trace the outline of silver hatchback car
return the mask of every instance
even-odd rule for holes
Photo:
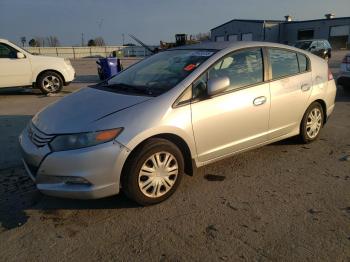
[[[114,77],[96,86],[84,88],[66,97],[37,113],[20,136],[20,143],[23,153],[23,162],[26,170],[41,192],[52,196],[87,199],[104,197],[117,194],[122,190],[132,199],[142,205],[154,204],[164,200],[174,193],[184,173],[190,174],[194,169],[247,150],[298,135],[304,143],[313,142],[319,135],[321,129],[334,109],[336,86],[327,64],[324,60],[307,52],[284,45],[261,42],[211,43],[180,47],[158,53],[130,67]]]

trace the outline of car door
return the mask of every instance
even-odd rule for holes
[[[285,49],[270,48],[268,52],[270,68],[271,68],[270,76],[271,80],[270,84],[271,104],[269,126],[269,139],[273,139],[290,133],[299,131],[299,125],[308,103],[312,88],[312,76],[309,59],[306,55]]]
[[[30,61],[27,57],[19,59],[17,58],[17,54],[18,50],[4,43],[0,43],[0,87],[4,87],[21,86],[31,85],[31,80],[32,74]]]
[[[268,124],[270,103],[269,84],[264,82],[264,71],[262,51],[259,47],[235,52],[227,56],[220,60],[196,81],[193,84],[193,100],[191,103],[192,123],[198,158],[200,162],[210,161],[253,146],[265,142],[267,138]],[[227,90],[212,97],[207,97],[207,80],[223,76],[227,76],[230,80],[230,85]]]

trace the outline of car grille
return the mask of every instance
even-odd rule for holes
[[[38,129],[31,123],[28,126],[28,134],[32,142],[38,147],[42,147],[46,146],[49,142],[51,142],[54,137],[54,135],[48,135],[42,132]]]

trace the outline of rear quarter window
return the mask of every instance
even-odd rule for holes
[[[297,54],[299,65],[299,69],[301,73],[304,72],[308,71],[309,69],[309,63],[308,59],[305,55],[297,53],[299,54]]]

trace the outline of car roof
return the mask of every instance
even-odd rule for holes
[[[203,42],[198,44],[188,45],[173,48],[170,50],[217,50],[232,49],[236,49],[252,47],[270,47],[285,48],[293,50],[300,50],[293,47],[281,44],[268,42],[250,41],[241,41],[231,42],[227,41],[223,42],[211,42],[207,41],[209,42]]]

